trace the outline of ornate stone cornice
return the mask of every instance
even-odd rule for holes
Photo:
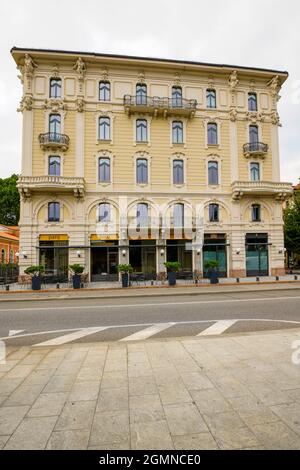
[[[45,110],[49,110],[54,113],[57,113],[61,111],[65,111],[67,109],[66,106],[66,105],[63,100],[53,99],[46,99],[43,106]]]

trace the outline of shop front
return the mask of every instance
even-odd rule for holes
[[[118,281],[118,274],[117,267],[119,263],[119,244],[118,240],[100,240],[92,236],[91,239],[90,257],[91,269],[91,281],[93,282]]]
[[[219,277],[223,278],[227,278],[227,243],[226,234],[204,234],[203,257],[203,275],[205,279],[209,277],[208,269],[205,267],[207,262],[213,260],[218,262],[218,273]]]
[[[44,274],[46,282],[50,283],[53,282],[66,282],[68,278],[69,250],[69,239],[68,235],[60,234],[40,235],[39,240],[39,264],[44,267]]]
[[[180,270],[184,272],[191,273],[193,272],[193,264],[192,257],[191,240],[179,239],[171,239],[167,241],[166,245],[167,253],[166,251],[167,258],[167,262],[179,262],[181,267]]]
[[[257,276],[269,276],[269,269],[268,234],[262,233],[247,233],[246,236],[246,274],[248,277]]]
[[[156,270],[156,240],[129,240],[129,261],[135,273],[138,273],[146,275],[150,278],[152,277],[155,278]]]

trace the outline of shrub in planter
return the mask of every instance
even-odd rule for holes
[[[40,290],[41,288],[41,276],[44,271],[44,267],[41,265],[32,265],[24,270],[24,273],[30,275],[32,279],[32,290]]]
[[[166,267],[167,271],[167,278],[170,286],[172,286],[176,285],[176,272],[178,272],[181,266],[179,262],[165,262],[164,265]]]
[[[118,272],[122,273],[121,274],[122,282],[122,287],[126,288],[129,284],[129,273],[132,273],[133,271],[131,264],[119,264],[117,267]]]
[[[79,264],[72,264],[74,265],[69,265],[69,269],[73,275],[72,276],[73,288],[76,289],[80,289],[81,285],[81,275],[84,271],[84,266],[83,266]]]
[[[219,262],[216,260],[211,260],[206,262],[204,268],[208,271],[208,275],[211,284],[217,284],[219,283],[218,272]]]

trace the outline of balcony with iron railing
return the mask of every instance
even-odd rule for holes
[[[18,181],[17,186],[21,195],[25,197],[30,197],[31,193],[34,192],[46,191],[47,192],[73,192],[74,196],[79,197],[83,197],[85,190],[85,182],[84,178],[80,177],[74,177],[54,176],[44,175],[42,176],[20,176]]]
[[[133,95],[125,95],[123,99],[124,106],[126,114],[139,113],[146,112],[155,115],[161,114],[165,117],[169,115],[184,115],[189,117],[193,117],[197,108],[197,100],[180,98],[156,97]]]
[[[247,158],[255,156],[264,158],[267,153],[269,149],[269,145],[261,142],[251,142],[253,143],[248,143],[243,146],[243,148],[244,156]]]
[[[52,149],[59,149],[63,151],[64,151],[68,150],[69,146],[69,138],[70,137],[65,134],[58,133],[54,132],[47,132],[49,133],[44,133],[39,135],[39,141],[40,145],[43,150]]]
[[[291,183],[280,182],[262,181],[235,181],[232,185],[232,196],[234,200],[238,200],[244,197],[261,196],[272,196],[278,199],[283,200],[290,196],[293,192],[293,188]]]

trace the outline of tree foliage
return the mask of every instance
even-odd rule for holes
[[[294,196],[293,200],[286,209],[284,213],[284,227],[285,243],[285,247],[291,252],[300,254],[300,191],[297,191]]]
[[[14,174],[11,177],[2,179],[0,177],[0,224],[11,226],[17,225],[19,221],[20,209],[20,199],[18,190],[16,184],[18,179],[18,175]]]

